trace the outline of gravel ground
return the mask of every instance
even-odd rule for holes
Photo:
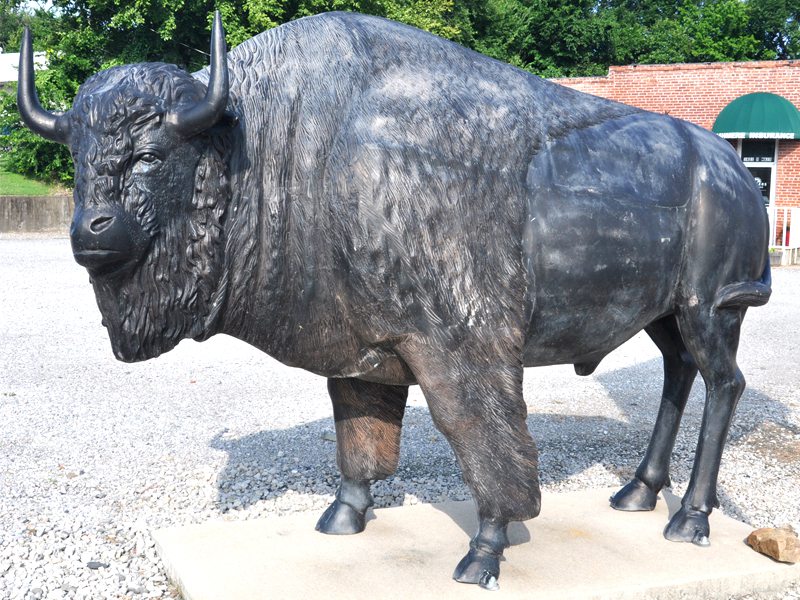
[[[220,335],[202,344],[183,342],[178,349],[150,362],[130,365],[114,361],[85,271],[72,262],[68,239],[3,236],[0,241],[0,413],[0,598],[177,598],[154,551],[151,529],[216,519],[237,520],[302,511],[321,512],[332,499],[337,478],[331,412],[324,379],[284,366],[235,339]],[[800,338],[800,269],[775,269],[773,299],[766,307],[749,311],[738,358],[749,385],[740,403],[720,474],[721,510],[756,527],[790,524],[800,531]],[[646,444],[657,409],[662,379],[659,353],[645,336],[639,335],[607,358],[592,377],[578,378],[569,366],[527,370],[525,383],[530,428],[540,447],[543,488],[549,492],[618,485],[632,475]],[[469,498],[450,450],[432,424],[419,390],[413,388],[404,425],[402,460],[397,475],[372,487],[378,507]],[[688,479],[702,411],[701,380],[697,380],[677,443],[671,472],[675,493],[682,494]],[[797,585],[771,597],[800,598]]]

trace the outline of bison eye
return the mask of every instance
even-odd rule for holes
[[[146,172],[158,167],[162,161],[161,157],[157,154],[151,151],[142,151],[134,156],[133,163],[133,168],[134,172]]]
[[[151,152],[143,152],[136,157],[136,162],[141,162],[148,165],[153,165],[161,162],[161,159],[155,154]]]

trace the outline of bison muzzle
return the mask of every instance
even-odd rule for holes
[[[610,501],[617,510],[651,510],[669,478],[669,460],[691,384],[699,371],[706,383],[706,408],[689,487],[664,533],[668,539],[706,545],[723,445],[745,382],[735,362],[739,331],[747,307],[766,303],[770,293],[767,217],[757,187],[728,142],[688,123],[573,91],[399,23],[355,14],[331,13],[287,23],[226,52],[220,17],[215,17],[210,69],[193,74],[155,62],[111,68],[86,80],[67,114],[52,115],[41,108],[34,88],[30,36],[26,33],[21,50],[19,105],[23,121],[42,136],[69,145],[76,167],[72,244],[76,260],[88,269],[115,355],[126,362],[155,357],[187,337],[202,340],[222,331],[254,345],[281,361],[326,376],[333,405],[341,481],[335,500],[316,525],[324,534],[358,533],[364,528],[371,483],[395,472],[408,385],[420,384],[436,426],[448,440],[477,503],[480,528],[454,574],[457,581],[495,586],[509,521],[533,518],[540,510],[537,449],[528,431],[522,389],[523,367],[566,363],[587,376],[607,354],[643,329],[663,353],[665,378],[661,405],[650,444],[635,475]]]

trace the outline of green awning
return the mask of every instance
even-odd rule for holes
[[[713,132],[724,138],[737,139],[800,139],[800,112],[790,101],[776,94],[759,92],[748,94],[735,99],[720,112],[712,128]]]

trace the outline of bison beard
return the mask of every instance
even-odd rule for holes
[[[149,250],[140,264],[121,275],[99,276],[92,279],[95,293],[116,357],[122,361],[133,362],[155,357],[173,348],[184,338],[205,338],[209,336],[222,306],[227,286],[227,278],[223,276],[223,221],[229,190],[228,174],[224,159],[224,141],[212,137],[205,155],[201,158],[196,171],[194,196],[189,214],[172,214],[168,223],[161,223],[153,235]],[[153,199],[141,197],[131,203],[139,208],[135,213],[139,224],[151,226],[154,216]],[[140,190],[128,190],[134,195],[143,194]]]

